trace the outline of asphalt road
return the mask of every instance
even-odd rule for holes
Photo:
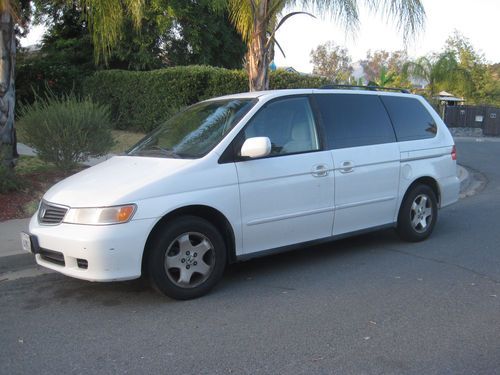
[[[433,236],[421,244],[402,243],[392,231],[385,231],[235,265],[229,269],[220,285],[209,295],[197,300],[183,302],[173,301],[154,292],[142,281],[102,284],[89,283],[54,274],[0,281],[0,374],[110,373],[157,374],[500,374],[500,142],[480,142],[458,141],[459,162],[485,175],[488,182],[483,190],[442,211]],[[11,271],[21,275],[33,268],[33,258],[28,254],[0,258],[0,273]]]

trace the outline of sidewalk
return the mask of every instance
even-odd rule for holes
[[[27,253],[21,249],[20,231],[28,231],[29,218],[24,219],[17,219],[0,222],[0,257]]]

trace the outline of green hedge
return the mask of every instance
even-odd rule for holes
[[[248,80],[246,72],[242,70],[233,70],[204,66],[180,66],[144,72],[116,70],[99,71],[84,81],[83,88],[84,95],[89,96],[95,101],[110,106],[112,116],[117,128],[140,131],[148,131],[152,129],[160,122],[166,119],[183,107],[208,98],[229,94],[248,91]],[[315,77],[282,71],[271,72],[270,83],[271,89],[319,87],[328,83],[327,79],[320,77]]]

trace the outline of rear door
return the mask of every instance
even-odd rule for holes
[[[251,119],[237,139],[237,144],[241,145],[246,138],[268,136],[272,144],[272,151],[268,157],[236,161],[240,191],[243,243],[243,252],[247,254],[267,249],[271,249],[330,236],[333,222],[333,209],[334,189],[333,164],[330,151],[324,151],[308,96],[294,96],[274,100],[266,105]]]
[[[334,163],[335,187],[335,217],[333,229],[333,236],[392,223],[395,217],[399,187],[400,169],[400,152],[389,117],[378,95],[352,93],[354,94],[316,94],[315,98],[320,111],[327,138],[327,145],[330,150]]]

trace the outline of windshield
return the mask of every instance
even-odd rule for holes
[[[145,137],[128,151],[128,155],[135,156],[147,156],[173,158],[199,158],[205,155],[215,147],[247,112],[252,108],[256,101],[252,99],[228,99],[203,102],[191,106],[174,116]]]

